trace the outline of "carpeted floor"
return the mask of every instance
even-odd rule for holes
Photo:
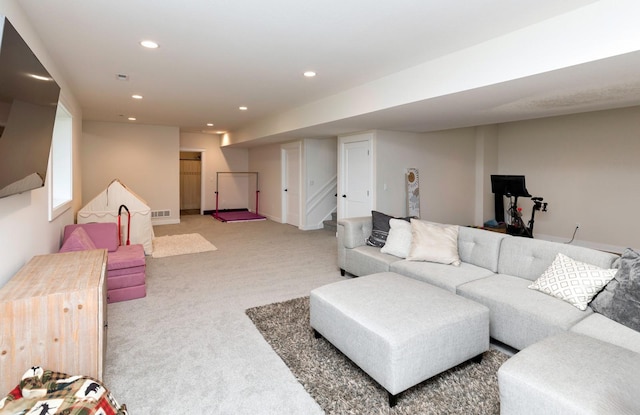
[[[493,349],[485,353],[481,364],[467,362],[420,384],[401,394],[396,407],[389,409],[386,391],[324,339],[315,339],[309,324],[309,305],[308,297],[247,309],[246,313],[267,341],[281,358],[308,392],[314,398],[327,414],[466,414],[499,414],[499,396],[496,373],[501,364],[509,357],[503,353]]]

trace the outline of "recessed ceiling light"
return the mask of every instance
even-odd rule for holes
[[[128,120],[131,121],[136,121],[136,118],[134,117],[128,117]]]
[[[49,77],[33,74],[29,74],[29,76],[35,79],[43,81],[52,81],[53,79]]]
[[[317,75],[316,72],[312,71],[307,71],[302,74],[306,77],[311,78],[311,77],[315,77]]]
[[[159,44],[153,41],[149,40],[144,40],[140,42],[140,45],[146,48],[153,49],[155,49],[159,47]]]
[[[239,110],[244,111],[248,110],[248,107],[244,106],[240,106],[239,109]]]
[[[205,124],[209,127],[211,127],[215,125],[212,123],[209,123]]]
[[[216,134],[224,134],[227,132],[225,131],[216,131]]]
[[[133,100],[134,99],[138,99],[137,100],[143,99],[143,96],[141,95],[136,94],[132,95]]]

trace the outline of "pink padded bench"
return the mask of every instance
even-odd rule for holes
[[[65,226],[63,243],[60,252],[99,248],[108,249],[107,272],[107,301],[110,303],[146,297],[146,261],[143,246],[138,244],[119,246],[117,227],[116,223],[89,223],[69,225]]]

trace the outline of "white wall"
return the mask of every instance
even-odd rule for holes
[[[0,287],[4,285],[19,269],[35,255],[45,254],[56,252],[59,248],[64,226],[73,222],[73,210],[69,209],[52,221],[48,222],[48,189],[50,185],[50,176],[48,176],[44,187],[29,192],[0,199]],[[81,128],[82,112],[68,84],[43,45],[36,31],[31,25],[16,0],[0,0],[0,14],[8,18],[38,58],[61,87],[61,100],[73,116],[73,144],[74,154],[73,209],[77,209],[81,189],[79,177],[81,171],[77,158],[81,140]]]
[[[382,131],[376,131],[376,142],[377,190],[377,210],[395,216],[407,216],[405,173],[407,168],[413,167],[419,169],[420,206],[420,218],[439,222],[465,225],[474,224],[475,167],[475,128],[466,128],[423,134]]]
[[[249,170],[259,172],[260,188],[260,192],[259,213],[276,222],[282,222],[282,197],[281,174],[281,144],[270,144],[261,146],[250,148],[248,153],[249,159]]]
[[[152,210],[171,210],[171,216],[163,219],[163,223],[179,223],[179,156],[180,140],[178,127],[173,127],[88,121],[83,123],[83,146],[82,150],[83,180],[83,199],[86,203],[95,197],[108,186],[111,181],[117,178],[147,203]]]
[[[577,242],[585,245],[617,251],[625,247],[640,247],[640,222],[635,218],[640,201],[640,106],[622,109],[587,113],[503,124],[498,126],[499,148],[499,174],[525,174],[528,192],[535,196],[541,196],[549,203],[548,212],[536,215],[534,234],[545,235],[565,241],[570,240],[577,222],[581,224],[576,236]],[[530,218],[531,201],[521,200],[525,218]]]
[[[216,172],[248,171],[248,150],[244,148],[220,148],[220,136],[209,134],[180,132],[180,150],[199,151],[203,153],[203,167],[204,191],[202,195],[205,210],[215,210]],[[220,195],[219,209],[242,208],[249,206],[248,188],[246,178],[235,182],[230,180],[231,176],[220,175],[219,191]]]

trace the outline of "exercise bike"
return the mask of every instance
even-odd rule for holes
[[[510,205],[507,211],[510,218],[511,223],[507,225],[507,233],[511,235],[533,238],[533,231],[536,211],[546,212],[547,210],[548,202],[543,202],[543,197],[532,197],[531,199],[534,204],[532,210],[531,217],[526,227],[522,218],[522,208],[517,206],[518,196],[513,196],[509,194],[504,196],[508,196],[510,200]]]
[[[548,203],[544,202],[542,197],[534,197],[528,192],[526,188],[524,175],[491,175],[491,181],[492,191],[495,195],[495,208],[496,222],[501,223],[507,222],[507,233],[511,235],[533,238],[533,232],[535,216],[536,211],[546,212]],[[522,209],[517,206],[518,201],[518,197],[530,197],[534,204],[528,226],[525,226],[522,217]],[[509,221],[505,221],[505,215],[503,197],[508,197],[510,202],[507,213]]]

